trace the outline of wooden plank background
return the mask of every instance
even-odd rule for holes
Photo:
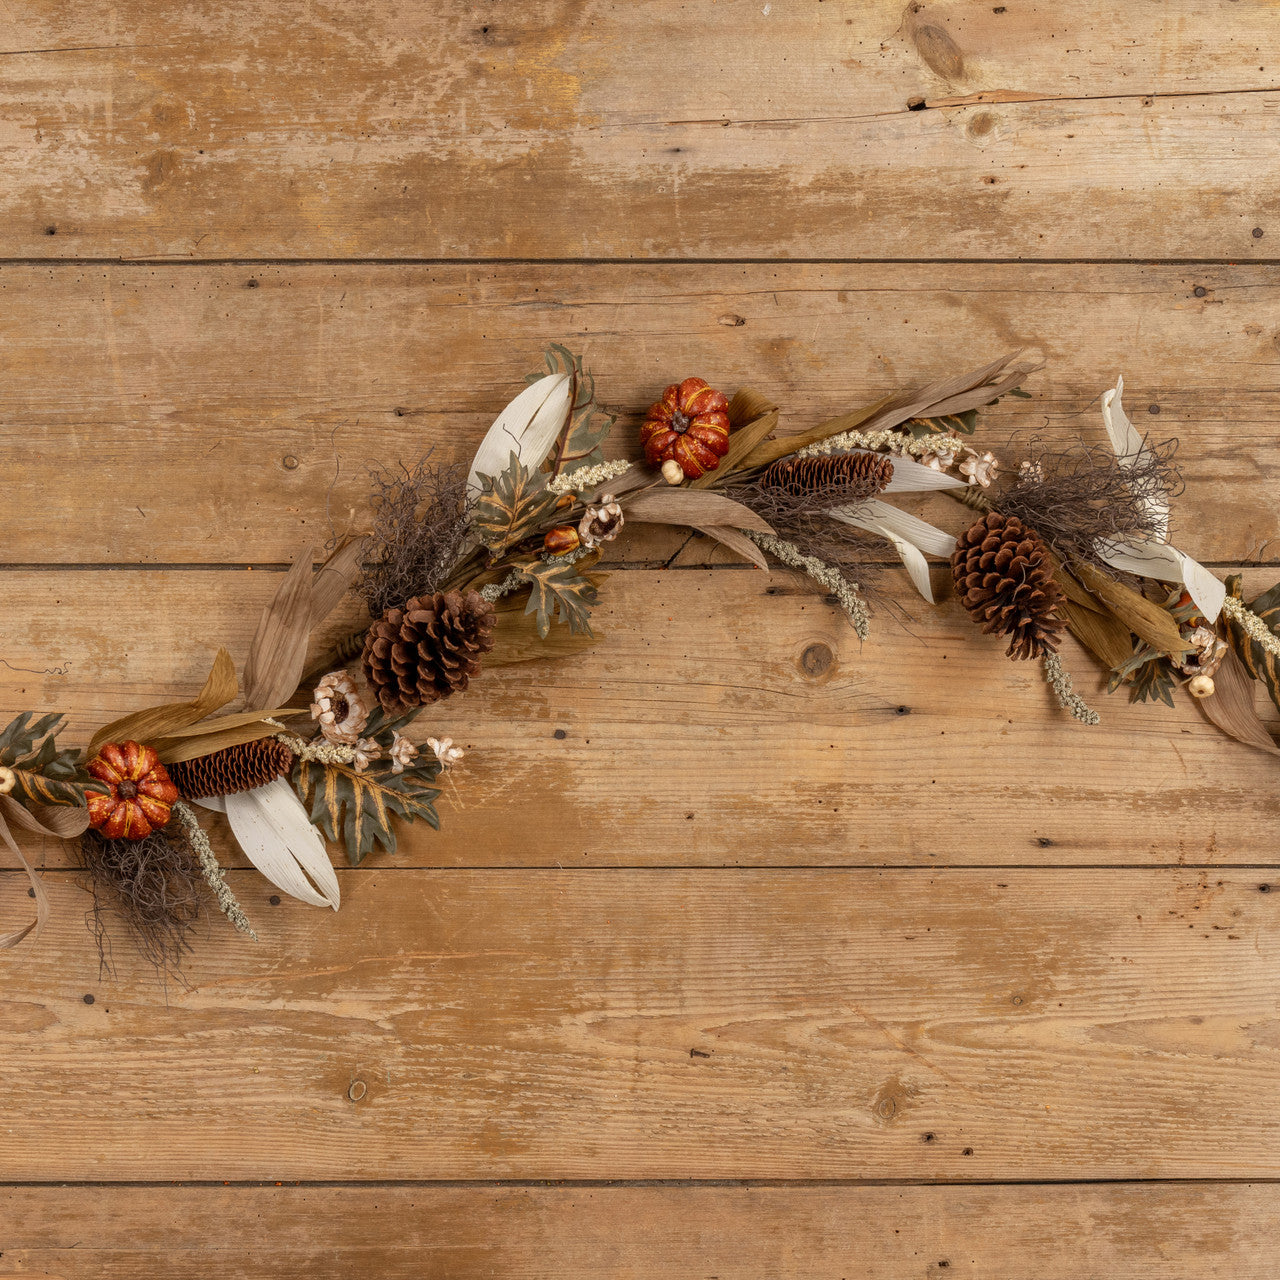
[[[400,852],[345,871],[337,917],[273,895],[212,827],[262,942],[211,925],[180,984],[162,985],[120,945],[114,975],[101,975],[67,850],[35,845],[57,917],[38,947],[5,953],[0,1008],[0,1274],[516,1277],[1269,1277],[1280,1202],[1277,795],[1272,761],[1223,741],[1185,700],[1174,712],[1107,699],[1077,648],[1066,656],[1105,722],[1090,732],[1056,714],[1037,670],[1008,664],[951,600],[930,611],[886,567],[874,635],[865,645],[802,583],[734,565],[700,541],[635,528],[612,551],[598,646],[579,662],[500,668],[429,718],[470,750],[443,802],[444,832],[407,830]],[[220,642],[242,658],[260,607],[294,553],[362,517],[365,468],[426,451],[463,459],[551,340],[585,352],[626,452],[640,414],[665,383],[690,372],[776,398],[789,429],[1018,347],[1047,362],[1020,400],[987,415],[984,440],[1100,438],[1098,397],[1120,371],[1140,426],[1182,440],[1179,545],[1260,589],[1276,579],[1280,233],[1280,15],[1266,0],[1128,4],[741,0],[334,5],[256,0],[221,7],[24,0],[0,14],[0,584],[0,706],[65,708],[76,733],[158,696],[189,696]],[[25,880],[2,859],[0,909],[21,911]],[[911,505],[953,529],[963,513],[938,498]]]

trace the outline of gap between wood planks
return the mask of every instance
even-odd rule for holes
[[[289,268],[338,266],[373,267],[427,267],[612,266],[673,267],[704,266],[956,266],[960,267],[1007,266],[1236,267],[1280,267],[1280,258],[1191,256],[1183,257],[1041,257],[1035,256],[975,258],[940,257],[832,256],[688,256],[599,256],[441,257],[437,256],[339,257],[204,257],[184,255],[104,256],[70,256],[0,257],[0,267],[44,267],[81,268],[93,266],[180,267],[244,266]]]
[[[1136,1177],[1119,1178],[951,1179],[732,1178],[568,1179],[559,1178],[431,1179],[319,1179],[100,1180],[0,1181],[0,1191],[23,1189],[152,1189],[167,1190],[224,1188],[240,1190],[291,1189],[415,1190],[482,1189],[681,1189],[737,1188],[756,1189],[816,1189],[933,1188],[1153,1186],[1185,1187],[1280,1186],[1280,1178],[1264,1176],[1210,1178]]]

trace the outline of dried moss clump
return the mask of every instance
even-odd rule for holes
[[[355,589],[364,599],[372,616],[378,617],[411,598],[435,594],[458,559],[468,536],[470,504],[466,469],[461,465],[431,463],[429,453],[411,468],[402,463],[394,470],[372,469],[374,523],[367,544],[370,563],[355,584]]]

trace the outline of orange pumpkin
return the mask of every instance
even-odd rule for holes
[[[674,460],[679,464],[686,478],[696,478],[717,468],[719,461],[728,451],[730,427],[727,398],[699,378],[689,378],[667,387],[661,400],[650,408],[641,429],[641,439],[647,462],[658,467],[667,460]]]
[[[105,744],[86,767],[90,776],[106,785],[106,793],[87,793],[90,825],[110,839],[143,839],[166,824],[179,794],[154,749],[133,741],[117,744]]]

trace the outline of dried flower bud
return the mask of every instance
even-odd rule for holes
[[[598,503],[589,505],[579,524],[578,529],[584,546],[590,549],[600,543],[612,540],[620,533],[624,523],[623,509],[610,493],[600,496]]]
[[[1216,688],[1214,680],[1209,675],[1197,675],[1188,682],[1188,690],[1194,697],[1203,699],[1214,695]]]
[[[567,525],[553,527],[544,537],[544,550],[553,555],[565,555],[577,549],[580,544],[580,536],[577,528]]]
[[[667,483],[674,486],[682,483],[684,479],[684,473],[679,463],[673,459],[668,459],[662,464],[661,473]]]

